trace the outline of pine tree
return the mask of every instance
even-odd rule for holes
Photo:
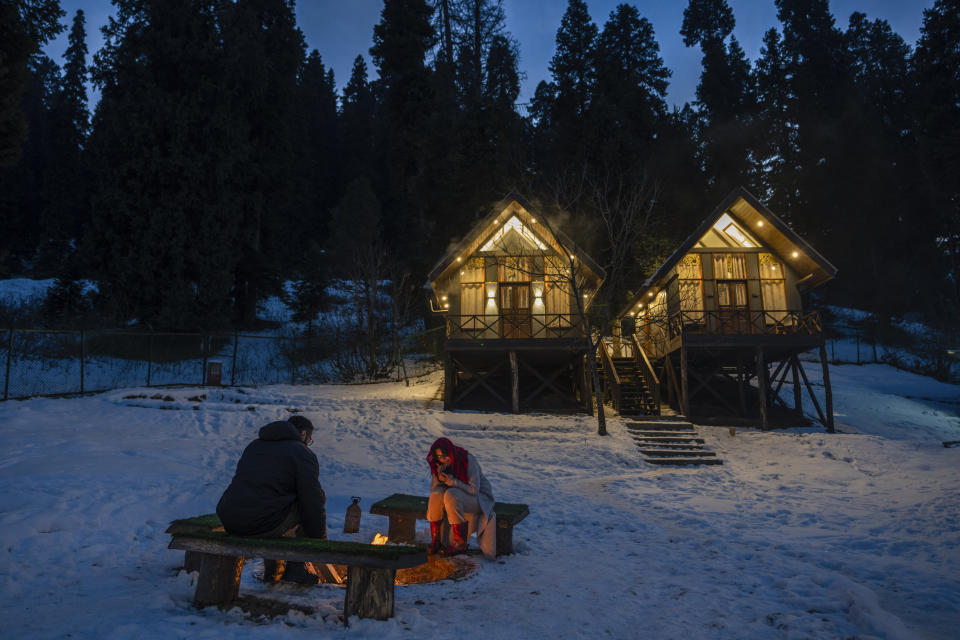
[[[0,216],[5,232],[0,235],[0,276],[25,274],[34,268],[36,250],[42,243],[44,231],[42,224],[43,198],[43,181],[48,169],[51,156],[51,108],[60,84],[60,71],[55,62],[39,54],[28,62],[26,84],[20,108],[26,123],[27,139],[18,162],[11,167],[0,167]]]
[[[233,271],[239,257],[237,247],[238,212],[249,198],[235,181],[249,159],[244,154],[243,128],[231,107],[242,96],[230,93],[215,4],[202,0],[122,0],[117,3],[117,14],[105,29],[105,47],[95,57],[94,79],[102,92],[89,145],[96,177],[93,229],[85,248],[101,282],[100,292],[123,322],[135,319],[150,327],[183,330],[222,326],[229,320]]]
[[[797,230],[827,252],[833,247],[827,241],[838,212],[834,208],[832,191],[838,166],[835,156],[839,141],[838,115],[844,110],[849,79],[842,47],[842,35],[835,25],[827,0],[776,0],[778,17],[782,24],[781,50],[785,66],[788,97],[786,116],[796,135],[796,153],[787,188],[795,194],[795,206],[804,213],[794,219]]]
[[[598,30],[589,15],[586,3],[582,0],[570,0],[556,35],[556,49],[549,66],[556,97],[550,109],[550,124],[552,129],[547,137],[552,142],[546,157],[541,157],[539,164],[552,173],[564,167],[581,167],[585,161],[582,151],[587,143],[590,133],[587,128],[586,118],[595,80],[595,53]]]
[[[714,197],[719,198],[738,185],[756,187],[750,148],[753,136],[753,120],[755,108],[755,94],[749,61],[735,38],[731,36],[735,23],[734,16],[726,0],[691,0],[685,10],[681,32],[686,46],[699,45],[703,54],[703,69],[697,91],[697,106],[700,112],[699,136],[701,140],[706,171],[712,183]]]
[[[429,190],[425,188],[427,159],[431,156],[429,128],[434,105],[433,84],[430,71],[426,65],[426,56],[434,45],[435,33],[431,23],[432,9],[424,0],[393,0],[384,5],[380,21],[374,28],[374,45],[369,51],[380,74],[377,84],[380,105],[376,142],[381,176],[380,202],[391,214],[384,222],[386,236],[396,240],[394,248],[425,271],[430,253],[423,250],[431,238],[428,209]]]
[[[350,77],[344,88],[341,104],[341,126],[343,138],[344,165],[343,174],[351,178],[365,176],[372,181],[375,176],[374,134],[376,111],[376,104],[372,88],[368,79],[367,67],[363,57],[359,54],[354,61]]]
[[[87,172],[83,153],[90,126],[90,116],[87,106],[86,83],[88,78],[86,57],[85,20],[83,12],[77,11],[70,31],[63,69],[63,77],[51,106],[51,156],[43,187],[44,207],[41,218],[48,235],[41,259],[41,270],[58,271],[65,260],[72,260],[74,252],[89,218],[89,190],[90,178]]]
[[[636,167],[643,166],[652,154],[650,148],[668,111],[665,100],[670,72],[663,63],[652,25],[646,18],[641,17],[635,7],[621,3],[612,11],[598,38],[595,59],[596,80],[589,112],[595,148],[592,152],[596,162],[606,161]]]
[[[758,193],[780,217],[789,222],[800,214],[793,171],[796,165],[797,143],[795,129],[790,124],[790,90],[788,84],[788,69],[779,32],[774,28],[765,33],[759,59],[756,63],[755,73],[757,90],[757,135],[754,146],[759,174]]]
[[[267,295],[280,293],[290,219],[295,219],[298,205],[296,171],[298,136],[297,119],[298,75],[305,64],[306,49],[303,36],[296,25],[293,0],[240,0],[224,3],[222,10],[223,44],[227,68],[226,77],[231,94],[243,97],[235,102],[236,115],[243,124],[246,156],[243,167],[236,177],[240,182],[239,191],[244,197],[237,213],[240,218],[240,257],[235,275],[235,320],[246,327],[255,323],[257,303]]]
[[[29,69],[31,57],[38,54],[42,45],[62,31],[64,27],[58,20],[64,15],[58,0],[19,0],[15,2],[8,0],[0,3],[0,167],[9,167],[17,163],[28,135],[27,122],[21,103],[29,81]]]
[[[939,316],[955,325],[956,314],[960,311],[960,158],[957,153],[960,143],[960,33],[960,0],[937,0],[931,8],[924,10],[924,18],[913,61],[912,78],[919,153],[925,175],[925,191],[931,195],[934,218],[931,222],[939,243],[948,276],[938,297]]]

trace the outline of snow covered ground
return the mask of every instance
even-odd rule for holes
[[[695,469],[653,467],[641,460],[620,418],[610,418],[610,437],[597,437],[592,417],[442,412],[436,373],[413,384],[162,390],[171,400],[150,398],[157,390],[118,390],[91,397],[0,402],[0,541],[6,561],[0,564],[0,638],[421,638],[445,636],[493,638],[956,638],[960,618],[960,447],[945,450],[940,440],[960,440],[960,389],[880,365],[831,367],[838,426],[835,436],[812,427],[773,431],[699,427],[725,465]],[[327,495],[331,538],[368,540],[387,527],[386,519],[366,512],[372,502],[395,492],[426,492],[426,447],[441,434],[476,454],[500,501],[529,503],[531,514],[515,530],[518,554],[487,563],[466,580],[397,587],[396,617],[388,622],[356,621],[348,629],[335,620],[344,598],[340,587],[263,586],[254,577],[258,560],[245,569],[241,590],[314,607],[317,612],[255,622],[236,610],[192,609],[193,576],[178,571],[183,552],[170,551],[164,530],[171,519],[210,512],[229,481],[239,454],[261,425],[299,410],[318,426],[314,439]],[[364,496],[361,533],[353,537],[339,532],[350,495]]]

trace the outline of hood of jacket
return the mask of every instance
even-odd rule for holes
[[[276,421],[266,425],[259,430],[259,439],[267,441],[296,440],[300,440],[300,433],[295,426],[286,421]]]

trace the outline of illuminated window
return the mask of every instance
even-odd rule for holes
[[[491,238],[480,250],[486,252],[499,250],[504,251],[511,245],[510,241],[511,237],[522,239],[522,244],[531,245],[542,251],[546,250],[547,246],[526,226],[516,217],[516,216],[512,216],[506,223],[497,230]]]

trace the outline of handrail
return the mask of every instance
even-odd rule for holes
[[[635,335],[631,335],[631,340],[635,350],[635,357],[638,363],[638,368],[645,380],[646,385],[648,389],[652,390],[655,410],[659,416],[661,398],[660,383],[659,379],[645,351],[640,344]],[[639,366],[641,359],[643,363],[643,367]]]
[[[635,334],[630,337],[638,353],[642,357],[646,370],[650,373],[652,384],[659,386],[659,380],[651,363],[645,351],[637,340]]]
[[[538,339],[583,338],[583,330],[579,322],[579,314],[525,314],[515,317],[497,313],[495,314],[449,314],[445,315],[446,333],[448,338],[484,341],[492,339]]]
[[[819,335],[823,330],[819,311],[779,310],[765,310],[759,311],[737,310],[722,311],[716,310],[696,309],[698,310],[681,310],[668,315],[637,319],[634,330],[639,333],[646,329],[652,329],[668,339],[672,339],[686,333],[695,333],[713,335],[747,334],[802,335]]]
[[[602,339],[598,349],[601,353],[601,359],[606,373],[611,383],[611,388],[613,395],[614,408],[620,412],[622,391],[621,388],[621,382],[615,366],[609,353]]]

